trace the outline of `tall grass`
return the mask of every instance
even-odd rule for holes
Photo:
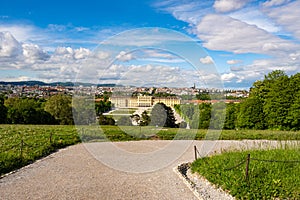
[[[197,172],[216,185],[222,188],[238,199],[299,199],[300,195],[300,178],[299,174],[300,170],[300,149],[299,144],[292,147],[284,145],[280,148],[267,150],[256,150],[236,152],[226,152],[222,154],[199,159],[192,163],[191,168],[192,172]],[[245,178],[246,155],[250,153],[249,175],[248,179]]]

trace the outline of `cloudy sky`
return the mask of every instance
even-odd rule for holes
[[[255,80],[262,79],[266,73],[276,69],[284,70],[288,74],[299,73],[300,65],[300,1],[286,0],[183,0],[168,0],[164,1],[152,0],[116,0],[104,1],[88,0],[78,3],[68,1],[12,0],[1,2],[0,11],[0,81],[38,80],[47,82],[80,80],[86,82],[111,83],[119,83],[127,85],[190,86],[194,83],[198,86],[216,86],[212,84],[219,78],[226,88],[249,88]]]

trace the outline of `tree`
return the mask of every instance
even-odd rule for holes
[[[237,116],[237,126],[238,128],[249,129],[264,129],[265,127],[265,118],[263,110],[263,105],[261,100],[253,97],[254,98],[249,98],[240,103],[240,107],[239,112]]]
[[[15,98],[10,98],[5,101],[5,104],[8,109],[7,114],[7,121],[8,123],[17,124],[55,124],[56,122],[53,116],[49,113],[43,110],[41,102],[39,102],[34,99],[30,99],[26,98],[27,99]]]
[[[224,102],[220,102],[213,104],[211,107],[211,115],[210,124],[210,128],[215,129],[219,129],[217,130],[223,129],[224,121],[225,121],[226,111],[226,106]]]
[[[211,115],[211,104],[205,103],[201,103],[203,104],[196,105],[199,107],[194,109],[194,113],[191,122],[191,128],[196,129],[208,129],[210,125]]]
[[[292,105],[291,106],[288,113],[287,120],[287,121],[289,125],[290,129],[295,130],[300,130],[300,90],[295,94],[295,98]]]
[[[0,124],[3,124],[7,122],[7,109],[4,104],[4,98],[2,97],[0,97]]]
[[[144,112],[143,110],[141,117],[140,126],[148,126],[150,124],[151,120],[151,119],[146,110]]]
[[[172,109],[164,104],[165,103],[159,103],[155,104],[151,112],[151,125],[163,127],[176,127],[175,120],[176,122],[175,117]]]
[[[72,112],[72,104],[71,97],[64,95],[62,95],[58,94],[60,95],[55,95],[49,98],[49,99],[45,104],[45,111],[50,113],[59,123],[59,124],[63,125],[74,124]]]
[[[102,100],[98,102],[95,103],[96,115],[99,116],[104,113],[108,111],[110,111],[112,106],[110,101],[108,101],[108,97],[107,99],[105,95],[104,97],[104,100]]]
[[[226,110],[226,115],[224,125],[224,129],[228,129],[230,130],[235,129],[235,126],[237,118],[237,105],[233,103],[229,103],[228,105],[227,103]]]
[[[293,100],[292,95],[293,97],[293,93],[292,90],[289,85],[289,77],[280,71],[275,71],[271,73],[270,73],[265,81],[269,81],[269,92],[268,92],[264,101],[263,111],[265,114],[267,124],[269,129],[276,129],[283,130],[288,128],[288,124],[286,118],[287,116]]]
[[[99,125],[115,125],[115,120],[113,118],[107,117],[103,115],[100,115],[99,118]]]
[[[72,105],[74,121],[77,125],[83,125],[96,124],[96,117],[95,104],[94,99],[87,96],[75,96],[77,97],[73,97]],[[101,112],[100,116],[102,114]]]

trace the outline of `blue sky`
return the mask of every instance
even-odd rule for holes
[[[172,86],[191,86],[193,81],[199,86],[207,87],[212,86],[211,82],[217,77],[221,80],[226,88],[249,88],[255,80],[262,79],[266,73],[276,69],[284,70],[288,74],[293,74],[299,72],[300,66],[300,22],[300,1],[286,0],[208,0],[204,1],[184,0],[168,0],[164,1],[152,0],[126,0],[96,1],[88,0],[79,3],[68,1],[39,1],[35,0],[17,1],[1,1],[0,14],[0,80],[5,81],[32,80],[39,80],[47,82],[62,81],[73,81],[80,76],[80,80],[89,82],[99,80],[106,83],[117,82],[125,84],[140,86],[154,84]],[[199,62],[199,66],[195,69],[187,59],[176,54],[170,49],[164,49],[171,40],[163,35],[157,35],[149,33],[147,27],[157,27],[171,30],[160,34],[171,34],[172,42],[176,42],[183,50],[193,55]],[[204,49],[193,51],[180,40],[180,36],[172,31],[176,31],[190,38]],[[105,41],[110,41],[121,38],[122,34],[126,38],[120,46],[101,44]],[[138,32],[131,32],[131,36],[123,32],[145,27]],[[210,74],[213,67],[218,74]],[[153,80],[159,74],[160,78]],[[156,49],[150,48],[154,45]]]

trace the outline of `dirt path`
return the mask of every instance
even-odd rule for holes
[[[101,155],[93,156],[90,152],[97,153],[99,149],[105,149],[106,156],[112,158],[113,162],[120,162],[120,166],[125,162],[124,155],[118,154],[109,148],[106,143],[80,144],[66,148],[26,167],[17,172],[0,179],[0,196],[2,200],[9,199],[197,199],[193,194],[173,170],[179,163],[192,161],[194,157],[193,148],[193,144],[199,147],[204,143],[201,141],[194,141],[181,157],[163,168],[151,172],[143,173],[131,173],[117,170],[104,164],[96,159],[102,159]],[[169,147],[172,141],[139,141],[137,142],[131,142],[115,143],[112,145],[125,152],[137,153],[142,155],[148,152],[158,152]],[[275,142],[259,141],[261,142],[249,141],[220,141],[214,147],[212,152],[222,149],[259,147],[271,144],[274,146]],[[164,152],[166,157],[170,157],[174,149],[170,148],[168,151]],[[186,141],[177,141],[175,146],[185,144]],[[127,167],[137,167],[130,162]]]

